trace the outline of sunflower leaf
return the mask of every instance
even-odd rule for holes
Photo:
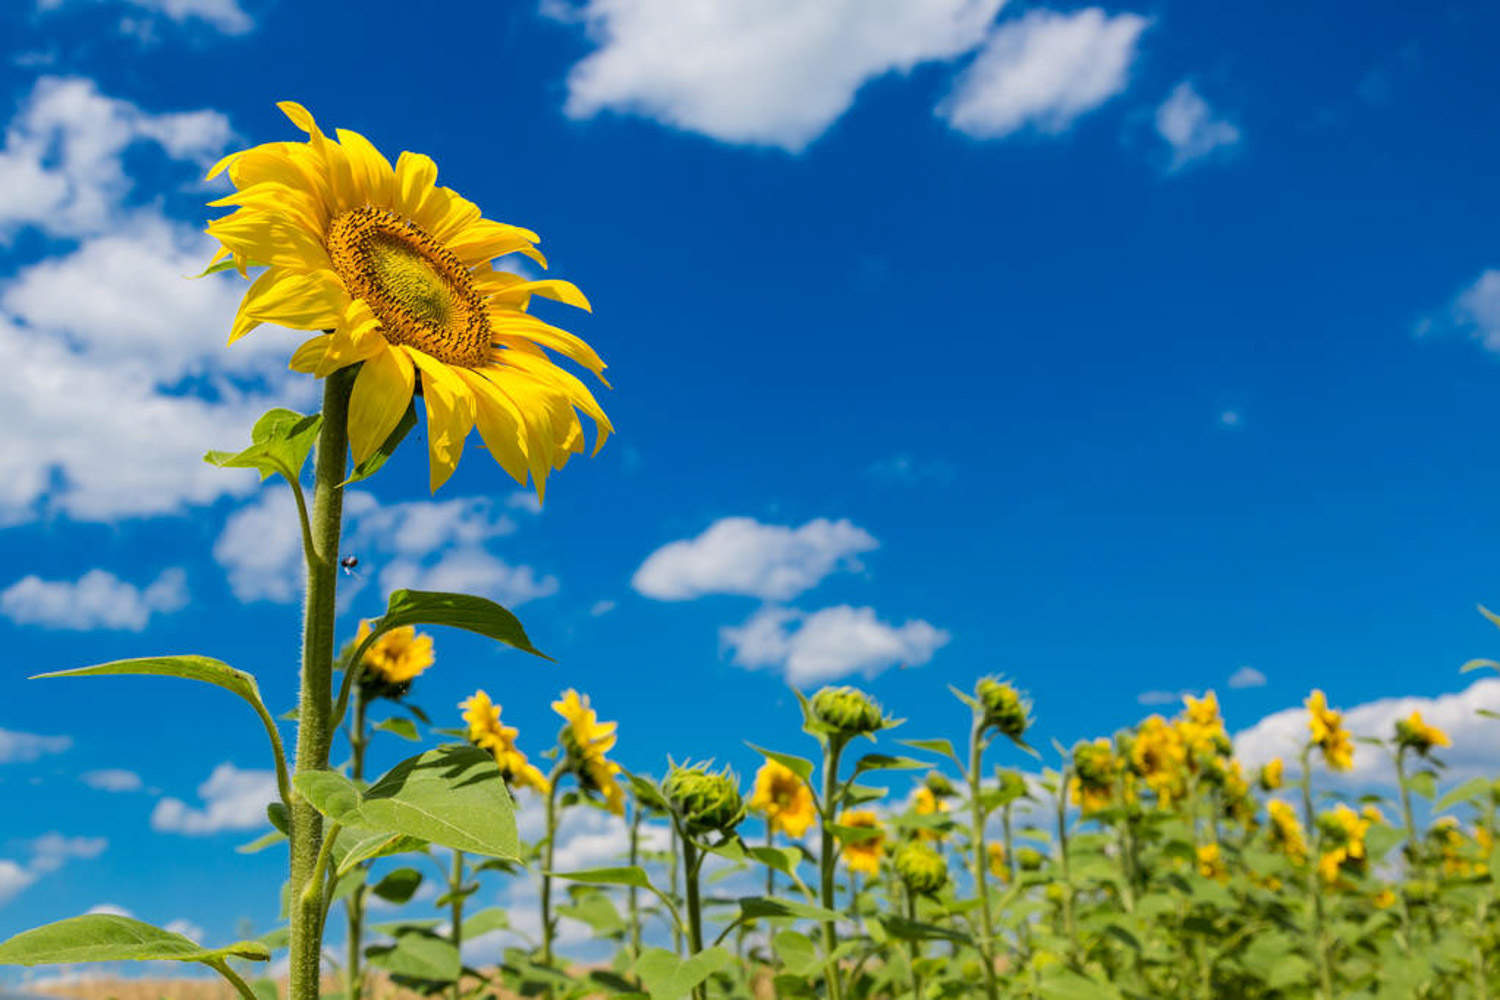
[[[362,462],[356,464],[352,472],[342,485],[348,485],[368,478],[382,467],[417,423],[415,399],[409,405],[404,415],[382,445]]]
[[[304,415],[288,409],[275,408],[262,415],[252,430],[252,445],[237,453],[211,451],[205,454],[204,460],[219,467],[256,469],[263,480],[274,474],[280,474],[290,482],[297,481],[320,431],[322,414]]]
[[[635,971],[654,1000],[672,1000],[686,996],[703,981],[732,964],[732,956],[721,946],[714,946],[684,959],[662,948],[647,948],[635,963]]]
[[[270,956],[268,949],[258,942],[240,942],[221,949],[205,948],[186,937],[131,918],[110,914],[89,914],[44,925],[21,933],[0,944],[0,965],[21,965],[68,964],[88,962],[150,960],[195,961],[207,964],[220,963],[227,957],[266,961]]]
[[[397,590],[390,595],[387,609],[376,625],[377,634],[408,625],[435,625],[459,628],[479,634],[548,660],[553,659],[533,646],[520,621],[509,610],[488,599],[464,594],[407,590]]]

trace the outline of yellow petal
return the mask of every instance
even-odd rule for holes
[[[379,330],[379,322],[364,300],[354,299],[346,307],[321,361],[313,373],[319,377],[324,377],[341,368],[360,362],[384,349],[386,342]]]
[[[509,345],[509,338],[523,338],[558,352],[583,366],[602,379],[606,365],[587,342],[567,331],[546,323],[527,313],[503,308],[490,308],[489,317],[496,342]]]
[[[314,374],[322,363],[329,345],[333,338],[330,334],[321,334],[304,342],[293,354],[289,364],[291,370],[309,374]]]
[[[356,132],[337,128],[336,133],[340,145],[347,154],[357,186],[362,187],[370,204],[383,207],[391,205],[394,188],[394,171],[389,162],[368,139]]]
[[[535,233],[516,227],[481,218],[475,220],[450,236],[442,237],[445,246],[471,267],[493,258],[532,247],[539,239]]]
[[[475,403],[473,393],[454,369],[416,349],[402,345],[401,349],[421,371],[423,392],[428,419],[428,438],[430,465],[430,487],[433,493],[452,475],[460,459],[465,441],[475,422]]]
[[[422,207],[434,189],[437,175],[436,163],[426,155],[405,151],[400,154],[395,168],[394,191],[394,207],[398,213],[415,220],[421,212]]]
[[[478,372],[460,368],[458,372],[474,393],[476,404],[476,426],[485,444],[498,464],[523,487],[528,477],[528,447],[523,418],[509,397]]]
[[[295,126],[311,135],[317,136],[322,135],[311,113],[299,103],[292,101],[282,101],[277,103],[277,107],[290,119]]]
[[[320,271],[304,274],[272,268],[256,280],[247,292],[241,306],[241,314],[248,319],[304,330],[333,328],[338,322],[349,297],[332,271]],[[231,341],[244,334],[238,332]]]
[[[404,415],[412,399],[415,375],[411,362],[402,351],[388,345],[365,360],[357,376],[350,400],[348,422],[350,444],[356,463],[363,462],[384,443]]]

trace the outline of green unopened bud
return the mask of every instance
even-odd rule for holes
[[[1028,792],[1025,778],[1019,771],[1012,769],[998,771],[999,790],[1002,804],[1020,799]]]
[[[947,864],[943,856],[923,843],[913,841],[903,845],[896,851],[893,861],[897,873],[909,890],[916,894],[933,894],[941,890],[947,882],[948,876]]]
[[[662,784],[662,791],[690,834],[698,834],[713,831],[729,834],[739,823],[746,813],[733,771],[710,772],[705,764],[674,767]]]
[[[983,710],[983,725],[987,728],[993,728],[1011,739],[1020,740],[1029,725],[1028,710],[1021,696],[1012,685],[992,677],[984,677],[976,684],[975,695]]]
[[[865,693],[855,688],[847,687],[826,687],[816,693],[811,700],[812,711],[817,720],[839,735],[847,738],[874,733],[886,727],[880,707]]]
[[[955,797],[957,792],[951,781],[939,771],[930,771],[924,781],[926,787],[937,799],[945,799]]]
[[[1035,848],[1027,846],[1022,846],[1016,850],[1015,855],[1018,866],[1023,870],[1030,871],[1037,871],[1045,864],[1046,858],[1042,852]]]

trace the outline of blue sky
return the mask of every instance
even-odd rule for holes
[[[596,459],[570,463],[538,512],[476,446],[436,498],[415,438],[352,505],[344,635],[395,585],[460,585],[514,605],[555,667],[445,632],[413,698],[444,722],[477,685],[490,690],[533,753],[551,741],[550,699],[576,685],[620,728],[626,766],[659,770],[668,753],[756,766],[741,740],[806,751],[787,685],[854,678],[907,719],[906,736],[962,736],[966,714],[944,688],[1003,670],[1034,695],[1039,745],[1112,731],[1182,692],[1216,688],[1247,757],[1276,752],[1314,683],[1372,732],[1409,705],[1456,730],[1455,768],[1481,766],[1479,706],[1500,707],[1500,682],[1469,683],[1457,665],[1500,644],[1473,604],[1500,599],[1494,578],[1493,398],[1500,381],[1500,191],[1494,184],[1497,11],[1478,4],[1223,9],[1176,1],[1093,8],[959,0],[909,5],[724,3],[688,18],[685,3],[551,0],[421,16],[381,0],[349,19],[342,5],[233,0],[28,0],[1,11],[0,336],[12,372],[0,388],[0,636],[10,681],[0,715],[0,935],[108,903],[159,923],[185,919],[219,942],[243,919],[268,928],[282,858],[229,850],[257,833],[267,765],[255,719],[225,695],[163,681],[23,682],[25,675],[131,655],[199,650],[256,673],[273,708],[293,704],[297,633],[295,541],[283,493],[197,461],[204,449],[236,446],[265,407],[313,407],[316,387],[283,369],[293,335],[265,328],[231,350],[222,345],[241,288],[234,277],[185,282],[207,257],[202,169],[229,148],[298,136],[273,105],[289,98],[388,151],[419,150],[488,215],[541,232],[553,271],[587,291],[594,315],[547,311],[600,350],[615,388],[600,397],[620,432]]]

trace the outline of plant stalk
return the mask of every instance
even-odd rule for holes
[[[820,821],[820,901],[823,909],[835,911],[835,839],[831,826],[836,822],[839,793],[838,772],[840,759],[844,744],[838,736],[830,736],[824,757],[822,815]],[[825,975],[829,1000],[841,1000],[840,980],[833,954],[838,944],[835,920],[829,919],[822,924],[825,959]]]
[[[701,904],[699,888],[699,872],[701,857],[696,844],[686,831],[679,831],[682,842],[690,954],[695,955],[704,950],[702,927]],[[702,982],[693,987],[693,996],[698,1000],[705,1000],[707,987]]]
[[[1308,874],[1307,878],[1308,890],[1313,902],[1315,956],[1322,993],[1324,1000],[1334,1000],[1333,979],[1327,945],[1325,909],[1320,876],[1316,862],[1318,836],[1311,789],[1310,761],[1313,744],[1309,743],[1303,749],[1300,756],[1301,774],[1300,782],[1304,816],[1309,842]]]
[[[322,420],[316,451],[314,493],[309,549],[305,553],[307,574],[295,771],[327,770],[332,733],[332,678],[338,561],[347,447],[347,416],[354,371],[346,367],[325,378]],[[290,897],[289,1000],[317,1000],[320,990],[323,912],[321,885],[309,888],[323,844],[323,816],[293,789],[290,812]]]
[[[362,881],[351,894],[346,904],[347,924],[346,961],[345,968],[346,976],[345,995],[348,1000],[361,1000],[362,986],[362,941],[365,894],[368,886]],[[362,690],[356,687],[353,697],[353,712],[350,730],[351,758],[351,776],[357,785],[362,782],[364,771],[364,758],[368,740],[366,729],[366,700]],[[348,669],[355,669],[351,664]]]
[[[453,855],[449,891],[452,897],[451,906],[451,935],[453,946],[460,956],[459,971],[452,985],[452,1000],[461,1000],[462,968],[461,950],[463,941],[462,928],[464,901],[463,891],[465,872],[464,855],[462,851],[454,850]]]
[[[978,947],[985,983],[987,1000],[998,1000],[998,988],[994,966],[994,921],[988,887],[988,854],[985,833],[985,813],[981,799],[982,785],[982,759],[986,745],[984,718],[976,712],[970,740],[970,761],[967,775],[971,816],[971,835],[973,876],[980,907],[983,935]],[[1009,814],[1007,810],[1006,821],[1007,857],[1014,873],[1015,859],[1010,843]]]

